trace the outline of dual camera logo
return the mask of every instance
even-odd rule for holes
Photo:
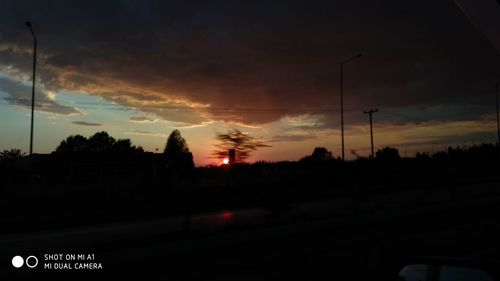
[[[12,260],[12,265],[16,268],[21,268],[25,263],[27,267],[32,268],[36,267],[38,264],[38,260],[36,256],[31,255],[26,258],[26,260],[22,259],[24,258],[20,256],[14,256]]]

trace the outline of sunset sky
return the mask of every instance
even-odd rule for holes
[[[453,1],[103,1],[0,1],[0,150],[14,148],[29,150],[31,92],[32,37],[24,22],[30,19],[38,39],[38,56],[34,153],[52,152],[61,140],[72,134],[90,135],[103,130],[116,138],[128,138],[148,151],[162,150],[171,130],[179,129],[190,147],[197,165],[209,164],[216,133],[237,128],[271,145],[254,153],[249,161],[296,160],[311,153],[316,146],[323,146],[340,156],[339,63],[359,53],[364,56],[344,66],[346,157],[367,156],[370,149],[368,116],[362,112],[371,108],[380,109],[374,116],[375,147],[393,146],[399,149],[401,155],[413,156],[416,151],[438,150],[450,145],[467,145],[496,141],[495,84],[500,78],[500,54],[482,32],[468,20]]]

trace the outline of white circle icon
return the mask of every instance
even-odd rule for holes
[[[26,264],[29,268],[33,268],[37,266],[38,262],[38,259],[34,256],[30,256],[26,258]],[[34,262],[31,262],[31,264],[27,261],[30,261],[30,259],[34,259]]]
[[[23,266],[24,262],[23,258],[20,256],[14,256],[12,260],[12,264],[15,268],[19,268]]]

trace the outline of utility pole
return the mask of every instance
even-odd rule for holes
[[[29,153],[31,157],[33,150],[33,140],[34,118],[35,96],[35,80],[36,68],[37,46],[37,38],[32,28],[32,26],[30,22],[26,22],[26,25],[29,29],[32,35],[34,40],[33,59],[33,67],[32,96],[31,117],[31,121],[30,142],[30,149]]]
[[[344,144],[344,115],[343,110],[344,112],[343,105],[343,65],[348,63],[362,56],[361,52],[360,54],[359,54],[344,61],[340,63],[340,99],[341,119],[341,143],[342,157],[342,161],[346,160],[345,159]]]
[[[378,109],[371,109],[367,111],[364,111],[365,114],[369,114],[370,127],[371,143],[371,157],[373,160],[374,156],[374,148],[373,135],[372,118],[373,113],[379,112],[378,111]]]
[[[496,108],[497,126],[497,146],[499,161],[500,163],[500,126],[499,107],[499,82],[497,82],[496,85]]]

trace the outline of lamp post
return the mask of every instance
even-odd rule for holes
[[[342,161],[346,160],[345,159],[344,144],[344,123],[343,102],[343,65],[348,63],[362,56],[361,52],[360,54],[359,54],[344,61],[340,63],[340,99],[341,119],[341,139],[342,157]]]
[[[35,94],[35,83],[36,65],[37,45],[37,38],[32,28],[31,22],[27,21],[26,25],[29,29],[32,35],[34,40],[33,59],[33,68],[32,95],[31,116],[31,123],[30,144],[30,149],[29,153],[31,157],[33,150],[33,138],[34,118]]]

